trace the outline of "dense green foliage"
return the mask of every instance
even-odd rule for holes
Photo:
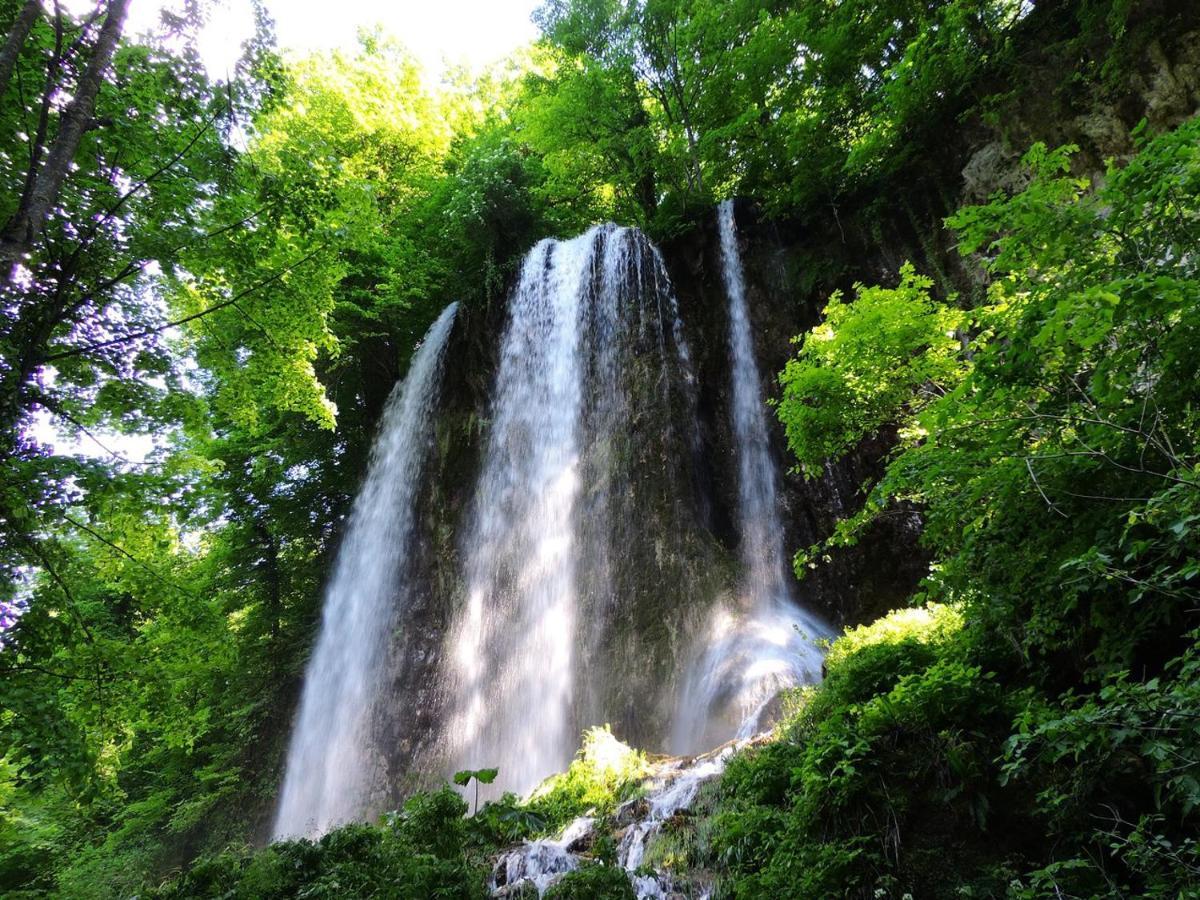
[[[1200,217],[1200,121],[1147,141],[1127,167],[1111,167],[1099,189],[1069,174],[1070,149],[1034,148],[1025,159],[1033,178],[1024,190],[954,215],[963,253],[977,253],[992,278],[984,303],[970,310],[960,349],[949,326],[964,317],[908,272],[895,292],[867,288],[804,338],[801,352],[784,373],[780,415],[802,463],[840,452],[884,421],[900,425],[900,443],[862,512],[844,521],[828,542],[797,557],[801,574],[831,545],[855,541],[865,524],[900,499],[921,504],[935,564],[925,590],[960,607],[966,627],[933,643],[891,639],[830,654],[830,674],[782,743],[748,761],[728,778],[732,808],[717,846],[734,859],[735,895],[785,892],[812,897],[844,884],[851,893],[905,891],[921,896],[1045,896],[1183,896],[1196,882],[1196,700],[1200,474],[1196,341],[1200,334],[1200,275],[1192,247]],[[904,363],[875,367],[875,350]],[[756,797],[753,784],[773,785]]]
[[[477,898],[483,895],[491,857],[503,848],[521,840],[553,835],[577,815],[609,815],[619,802],[634,795],[648,771],[645,757],[615,739],[607,728],[595,728],[586,733],[579,754],[567,771],[548,780],[526,801],[509,794],[468,814],[468,806],[449,785],[436,791],[414,794],[398,812],[387,815],[379,825],[351,825],[336,829],[315,842],[303,840],[276,843],[257,851],[243,847],[223,852],[197,863],[181,876],[158,887],[151,896],[163,898],[241,898],[263,900],[303,897]],[[624,871],[598,860],[556,885],[552,896],[568,899],[633,897]],[[477,777],[490,784],[497,771],[461,772],[454,780],[463,786]]]
[[[451,790],[418,795],[385,822],[251,851],[275,798],[281,750],[331,553],[382,403],[426,327],[452,299],[486,313],[532,242],[613,217],[667,237],[710,215],[713,201],[738,194],[800,223],[872,216],[891,202],[958,128],[1004,127],[1038,85],[1022,66],[1045,52],[1066,107],[1100,93],[1115,104],[1148,45],[1177,29],[1187,6],[1122,0],[871,0],[825,4],[754,0],[550,0],[535,14],[543,37],[510,65],[431,89],[403,47],[370,32],[356,49],[283,64],[264,15],[228,83],[208,76],[195,49],[198,27],[219,8],[197,0],[146,40],[119,40],[58,190],[27,253],[0,280],[0,892],[6,896],[380,896],[479,897],[490,853],[520,838],[549,834],[588,809],[605,816],[637,790],[648,762],[601,730],[588,736],[579,760],[525,804],[509,796],[471,814]],[[802,576],[902,502],[922,511],[932,572],[913,607],[842,637],[829,652],[827,682],[802,696],[776,741],[740,756],[695,823],[673,823],[646,859],[714,871],[729,896],[1185,896],[1200,879],[1198,594],[1200,290],[1200,128],[1194,119],[1169,134],[1136,134],[1137,156],[1085,174],[1070,148],[1032,147],[1026,187],[958,211],[949,221],[977,290],[953,296],[942,273],[908,265],[832,298],[782,375],[778,412],[800,471],[811,476],[882,429],[899,441],[864,508],[795,560]],[[0,235],[8,248],[65,134],[114,1],[85,18],[39,4],[8,72],[0,67]],[[560,897],[618,896],[628,885],[611,865],[594,865],[561,882]],[[29,4],[0,0],[0,31],[15,33]]]
[[[779,740],[734,761],[724,779],[711,846],[731,874],[730,893],[735,896],[872,896],[877,889],[886,895],[959,896],[962,885],[988,897],[1004,887],[1003,871],[979,873],[980,863],[1005,865],[1009,844],[1032,836],[1018,826],[1025,812],[1000,787],[991,741],[1010,724],[1017,699],[971,662],[961,646],[961,617],[952,609],[935,607],[895,614],[836,643],[825,682],[802,705],[801,711],[782,728]],[[986,849],[961,837],[982,830],[993,836]]]
[[[958,368],[956,331],[962,317],[956,310],[934,302],[929,295],[932,280],[918,276],[908,264],[900,272],[900,284],[895,288],[861,288],[851,304],[835,292],[823,310],[823,325],[806,336],[798,356],[789,362],[783,374],[783,418],[791,447],[805,472],[819,472],[825,461],[841,455],[899,415],[918,395],[943,393],[957,381]]]
[[[449,787],[435,793],[416,795],[381,827],[354,825],[337,829],[316,842],[304,840],[277,843],[257,853],[231,851],[193,866],[185,876],[154,891],[151,896],[162,898],[240,898],[262,900],[303,896],[316,898],[421,897],[467,900],[485,897],[484,874],[478,858],[466,856],[467,836],[466,803]]]
[[[928,124],[932,102],[952,112],[961,105],[961,96],[983,72],[1002,69],[1024,6],[1007,0],[942,0],[932,3],[891,0],[861,4],[789,4],[758,0],[715,3],[704,0],[553,0],[540,11],[539,22],[551,40],[558,68],[536,101],[554,104],[557,152],[568,153],[576,173],[611,184],[620,210],[657,230],[669,230],[682,214],[734,190],[761,197],[779,208],[826,202],[884,176],[907,161],[912,133]],[[606,100],[565,105],[563,95]]]

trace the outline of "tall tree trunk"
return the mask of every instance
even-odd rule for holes
[[[40,12],[40,3],[36,0],[26,0],[10,30],[0,51],[0,98],[6,97],[9,82],[24,44]]]
[[[649,225],[656,215],[658,204],[658,193],[656,177],[652,160],[643,158],[646,154],[627,150],[629,160],[630,172],[636,179],[634,193],[644,217],[643,225]],[[643,107],[637,94],[637,84],[633,81],[628,87],[628,101],[633,112],[627,124],[629,133],[650,127],[650,116]]]
[[[110,0],[105,18],[85,69],[75,87],[72,100],[60,117],[57,135],[27,197],[7,224],[0,239],[0,286],[11,283],[17,263],[33,249],[66,178],[79,147],[81,139],[93,117],[96,99],[106,70],[117,48],[130,0]]]
[[[282,579],[279,561],[279,543],[263,519],[268,514],[264,510],[255,523],[255,530],[263,552],[261,567],[263,573],[266,591],[266,607],[269,620],[269,633],[272,644],[277,643],[280,635],[282,606]]]

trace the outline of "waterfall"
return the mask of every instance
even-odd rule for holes
[[[399,578],[413,532],[414,506],[429,445],[428,427],[440,386],[445,350],[458,305],[452,304],[436,320],[413,358],[406,378],[394,389],[386,405],[364,483],[356,500],[325,596],[320,632],[307,669],[300,705],[288,753],[286,770],[274,830],[275,838],[318,835],[341,823],[361,818],[382,789],[382,752],[375,748],[371,737],[391,626],[404,607],[406,591]]]
[[[745,287],[732,200],[721,203],[718,211],[723,283],[729,300],[729,347],[731,372],[733,432],[736,440],[738,469],[738,520],[741,536],[740,549],[745,568],[745,586],[755,609],[791,603],[791,579],[784,569],[783,532],[778,509],[775,466],[771,456],[765,408],[745,295]]]
[[[452,768],[498,767],[500,774],[488,795],[504,790],[524,792],[571,761],[582,728],[611,716],[613,681],[631,682],[628,660],[622,665],[613,632],[620,620],[628,565],[616,555],[630,553],[622,543],[639,489],[631,472],[639,454],[650,456],[658,473],[668,453],[645,451],[677,435],[674,420],[686,421],[687,442],[695,430],[694,381],[673,294],[658,250],[637,230],[605,225],[569,241],[542,241],[527,255],[510,302],[493,397],[489,437],[464,550],[466,598],[448,643],[453,665],[444,751]],[[652,411],[653,437],[642,440],[637,419]],[[678,482],[672,468],[662,480],[672,494]]]
[[[572,240],[544,240],[528,252],[509,298],[486,415],[476,406],[443,410],[452,434],[471,434],[480,417],[485,425],[483,446],[452,442],[438,448],[436,472],[475,472],[469,492],[454,483],[426,485],[435,518],[428,555],[414,541],[414,500],[421,495],[430,427],[453,306],[436,322],[386,409],[376,447],[327,591],[323,622],[298,713],[275,830],[276,837],[320,834],[339,822],[365,818],[404,791],[462,769],[498,768],[499,778],[479,792],[484,801],[504,791],[525,792],[569,764],[584,728],[609,723],[639,746],[693,753],[755,728],[780,687],[818,678],[821,655],[810,639],[825,629],[796,605],[786,564],[767,422],[730,206],[721,207],[721,257],[729,303],[730,419],[736,452],[739,559],[737,582],[728,550],[713,531],[712,481],[720,469],[706,458],[698,385],[677,300],[661,254],[640,230],[603,224]]]
[[[505,786],[523,791],[568,761],[576,738],[569,728],[568,713],[574,690],[572,667],[576,612],[573,517],[578,488],[578,429],[582,401],[578,322],[581,294],[590,271],[599,231],[595,229],[569,242],[542,241],[527,256],[510,303],[508,326],[503,338],[484,467],[477,487],[473,529],[466,546],[466,603],[452,646],[457,679],[450,736],[458,765],[464,768],[498,766]]]
[[[581,635],[577,675],[581,688],[576,704],[581,726],[611,723],[624,697],[635,696],[643,721],[656,719],[655,702],[664,685],[638,675],[651,670],[639,636],[619,638],[614,634],[650,607],[662,622],[674,621],[680,611],[675,598],[691,600],[698,591],[688,589],[688,563],[668,572],[668,561],[680,562],[688,553],[681,538],[707,519],[707,495],[696,486],[697,461],[702,452],[697,409],[696,381],[675,294],[660,252],[639,230],[607,226],[597,265],[598,277],[582,315],[584,382],[581,471],[584,494],[577,518],[579,551],[578,572],[580,600],[588,626]],[[656,728],[642,728],[640,740],[655,743],[660,737]],[[639,724],[622,715],[625,737],[632,738]],[[663,587],[667,581],[675,582],[677,595]]]
[[[736,737],[747,737],[759,728],[763,713],[780,688],[819,680],[822,654],[815,640],[829,634],[827,627],[797,606],[785,562],[783,537],[761,380],[756,360],[732,200],[719,204],[718,219],[723,283],[728,297],[732,424],[737,458],[739,550],[743,573],[740,595],[736,609],[716,609],[707,639],[689,673],[672,741],[677,752],[695,752],[731,736],[728,729],[735,728]]]

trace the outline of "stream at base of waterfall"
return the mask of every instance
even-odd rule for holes
[[[680,829],[693,816],[703,788],[717,781],[734,753],[763,740],[763,736],[735,740],[697,757],[667,757],[652,762],[638,796],[623,803],[608,820],[602,822],[587,814],[572,821],[554,838],[525,842],[496,857],[488,887],[494,897],[524,897],[531,889],[539,896],[568,873],[595,862],[591,852],[601,838],[609,837],[616,846],[615,864],[625,872],[639,900],[707,900],[712,889],[703,873],[691,873],[685,878],[652,863],[654,843],[665,829]]]

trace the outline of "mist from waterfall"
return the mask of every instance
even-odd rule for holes
[[[783,687],[819,681],[822,653],[815,640],[830,634],[826,626],[796,603],[785,558],[774,462],[771,453],[764,398],[745,293],[745,285],[733,201],[723,201],[717,210],[723,281],[728,299],[732,422],[736,448],[738,483],[737,519],[742,577],[737,603],[731,608],[718,607],[686,681],[672,739],[675,752],[697,752],[733,736],[746,737],[759,729],[765,709]]]
[[[372,737],[390,630],[404,606],[406,592],[400,573],[412,538],[415,504],[430,443],[429,425],[440,387],[446,347],[458,305],[452,303],[433,324],[413,358],[406,378],[394,388],[386,405],[364,483],[356,499],[325,596],[320,633],[306,671],[304,687],[288,753],[284,780],[273,831],[276,838],[319,835],[340,823],[360,819],[371,806],[377,794],[384,790],[382,756]]]

